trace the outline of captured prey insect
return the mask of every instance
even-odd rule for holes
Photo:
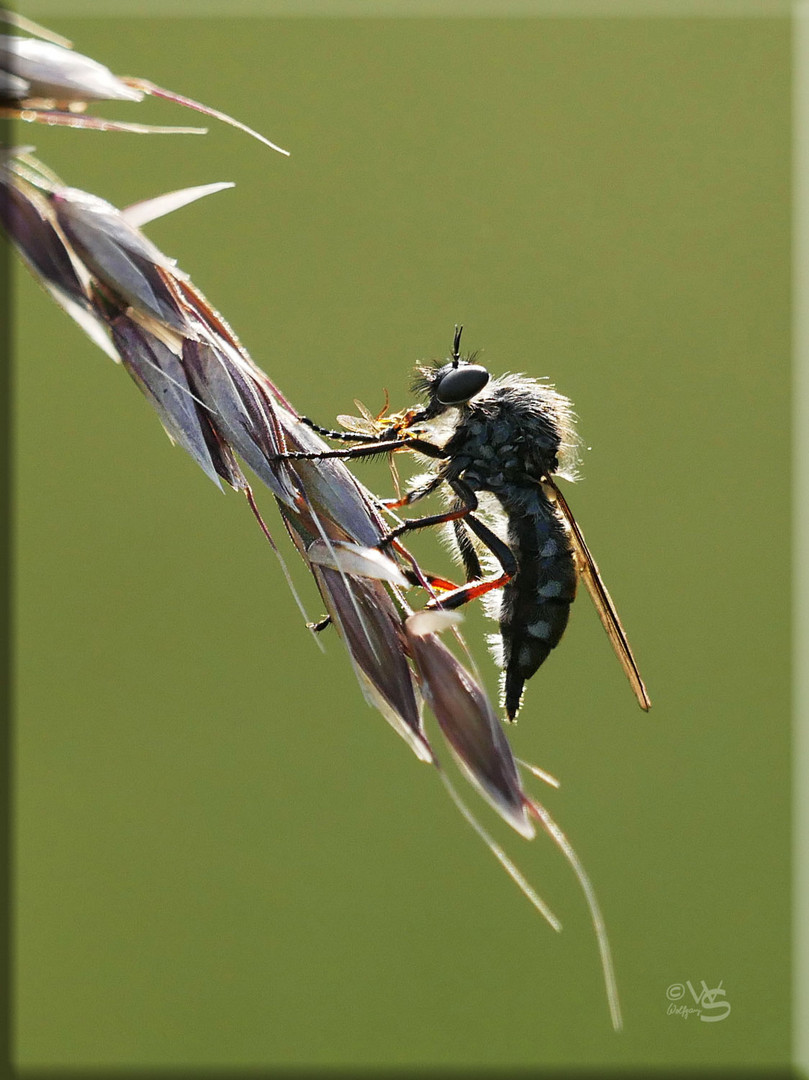
[[[578,575],[582,577],[642,709],[649,710],[650,700],[615,608],[581,532],[554,477],[573,478],[576,441],[571,402],[549,385],[523,375],[506,375],[493,379],[473,355],[460,356],[461,327],[456,326],[451,356],[445,362],[419,367],[414,389],[427,399],[425,404],[391,416],[339,418],[350,431],[331,431],[302,418],[320,434],[359,445],[321,455],[350,458],[407,450],[427,458],[431,468],[403,497],[382,502],[388,511],[407,506],[440,489],[449,490],[450,508],[444,512],[405,521],[390,531],[384,543],[392,546],[403,533],[451,522],[452,538],[466,572],[467,584],[437,592],[426,607],[454,609],[477,597],[488,597],[488,612],[499,620],[499,635],[492,635],[493,652],[503,670],[501,698],[507,717],[514,721],[522,701],[524,686],[562,638],[575,595]],[[480,560],[495,572],[485,578]]]

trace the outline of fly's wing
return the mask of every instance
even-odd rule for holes
[[[641,708],[648,711],[651,706],[651,702],[630,647],[626,633],[621,623],[614,605],[580,529],[562,493],[553,480],[546,476],[543,480],[543,486],[550,490],[550,496],[556,504],[569,528],[569,535],[581,575],[616,654],[629,680]]]

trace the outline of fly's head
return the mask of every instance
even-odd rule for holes
[[[427,397],[427,405],[414,416],[413,421],[425,421],[432,420],[451,408],[461,408],[484,389],[491,376],[486,368],[474,362],[476,353],[462,357],[460,353],[460,340],[463,327],[456,325],[451,356],[444,363],[418,367],[413,391]]]

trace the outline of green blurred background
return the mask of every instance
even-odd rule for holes
[[[776,19],[430,19],[50,20],[51,25],[119,74],[137,74],[231,112],[293,151],[288,161],[220,125],[205,139],[25,129],[18,134],[66,181],[122,205],[171,189],[222,179],[239,185],[149,227],[148,234],[192,276],[298,408],[328,424],[358,397],[372,407],[407,404],[413,362],[447,353],[456,320],[492,370],[548,375],[576,404],[585,446],[581,483],[567,493],[621,611],[655,704],[649,717],[638,710],[586,595],[577,603],[564,643],[530,684],[514,750],[562,778],[562,790],[540,793],[581,853],[605,909],[625,1012],[626,1032],[611,1033],[588,913],[568,866],[544,838],[529,846],[479,810],[565,924],[559,937],[541,922],[451,806],[438,783],[365,703],[336,637],[321,656],[304,627],[274,559],[238,496],[220,494],[165,436],[140,393],[21,272],[16,293],[17,636],[16,833],[18,1062],[30,1066],[589,1066],[606,1068],[785,1064],[789,1053],[789,22]],[[733,1013],[715,1025],[668,1015],[667,987],[687,980],[725,988]],[[154,102],[96,112],[158,123],[194,123],[193,115]],[[492,692],[497,680],[483,642],[490,625],[470,611],[465,631]],[[434,569],[450,570],[449,559],[427,538],[414,546]],[[286,545],[312,618],[321,605]],[[389,490],[385,468],[357,467],[374,487]]]

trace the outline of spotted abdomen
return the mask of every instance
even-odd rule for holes
[[[504,707],[509,720],[514,718],[520,706],[525,681],[532,676],[561,638],[568,621],[570,606],[575,596],[577,577],[576,566],[565,528],[550,503],[543,500],[534,513],[509,515],[508,542],[518,564],[517,574],[504,586],[499,617],[503,651],[504,683]]]

